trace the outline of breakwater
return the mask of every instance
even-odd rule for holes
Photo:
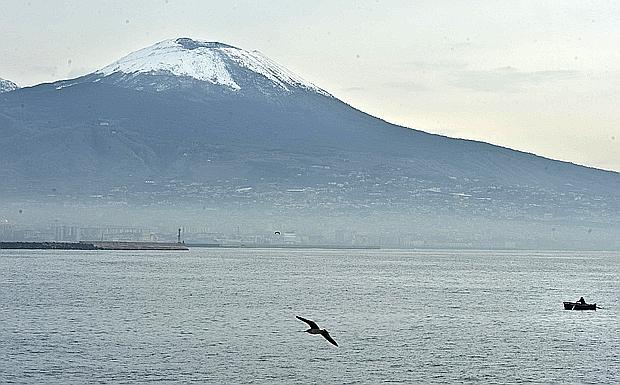
[[[0,249],[42,249],[65,250],[151,250],[174,251],[186,251],[190,249],[182,243],[137,242],[94,241],[84,241],[80,242],[0,242]]]
[[[57,242],[0,242],[0,249],[46,249],[69,250],[96,250],[96,248],[93,244],[89,243]]]

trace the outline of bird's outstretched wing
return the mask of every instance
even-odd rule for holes
[[[313,321],[299,316],[296,316],[296,318],[306,323],[310,326],[311,329],[319,329],[318,325]]]
[[[333,345],[338,346],[338,345],[334,339],[329,335],[328,331],[324,329],[324,330],[321,331],[321,335],[328,341],[333,344]]]

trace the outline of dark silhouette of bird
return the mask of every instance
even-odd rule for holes
[[[338,346],[337,342],[330,336],[328,330],[324,329],[320,329],[318,325],[313,321],[299,316],[296,316],[296,318],[308,324],[310,328],[310,329],[306,330],[305,332],[312,334],[320,334],[328,341],[332,344],[336,346]]]

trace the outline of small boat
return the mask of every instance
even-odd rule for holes
[[[596,303],[592,304],[586,304],[588,303],[583,304],[579,302],[563,302],[565,311],[566,310],[596,310],[597,306],[597,304]]]

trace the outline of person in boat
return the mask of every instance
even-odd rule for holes
[[[586,303],[584,298],[583,297],[579,297],[581,298],[576,302],[582,305],[585,305]]]

